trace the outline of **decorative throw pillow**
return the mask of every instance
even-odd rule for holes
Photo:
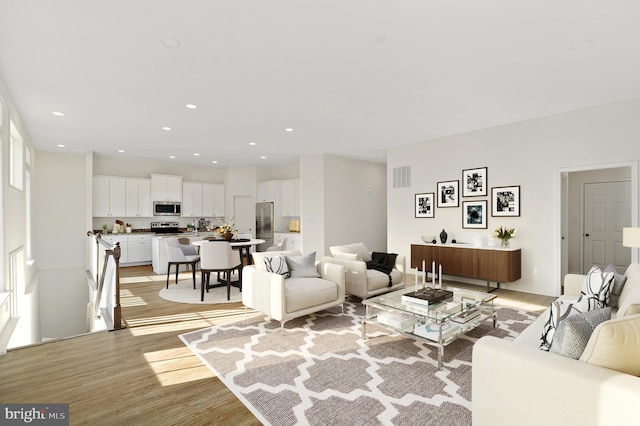
[[[361,260],[357,254],[353,253],[337,253],[334,257],[338,259],[349,260]]]
[[[316,278],[322,276],[317,271],[315,264],[316,251],[302,256],[291,257],[285,256],[285,258],[289,268],[291,278]]]
[[[613,307],[618,307],[618,303],[620,295],[623,289],[627,279],[626,275],[619,274],[610,263],[604,270],[603,272],[614,272],[614,280],[609,300],[608,306]]]
[[[588,272],[581,291],[581,298],[587,300],[589,305],[589,310],[601,308],[608,306],[610,294],[613,286],[614,274],[613,272],[602,272],[598,266],[593,266]]]
[[[541,338],[540,350],[549,351],[552,346],[554,334],[556,330],[562,321],[572,314],[579,314],[588,311],[589,307],[587,299],[581,297],[577,300],[566,300],[554,301],[550,306],[548,318],[543,328],[543,332]]]
[[[284,255],[279,255],[277,256],[269,257],[265,257],[264,260],[265,267],[267,272],[275,273],[280,275],[289,276],[289,269],[286,261]]]
[[[355,254],[360,258],[357,260],[367,261],[371,261],[371,254],[368,250],[364,243],[360,242],[356,243],[338,246],[331,246],[330,249],[332,256],[335,256],[339,253],[350,253]]]
[[[549,352],[575,359],[579,359],[582,354],[593,331],[600,323],[611,319],[611,308],[607,307],[577,314],[573,314],[562,321],[555,331],[551,347]]]
[[[593,332],[581,357],[580,361],[640,377],[640,344],[640,315],[632,315],[613,319],[600,324]]]

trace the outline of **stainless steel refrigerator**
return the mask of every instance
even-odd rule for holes
[[[262,252],[266,251],[266,249],[274,244],[274,207],[273,202],[261,202],[256,204],[256,238],[265,240],[265,243],[257,245],[256,251]]]

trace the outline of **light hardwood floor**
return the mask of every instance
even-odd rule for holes
[[[259,425],[260,423],[249,411],[200,361],[178,338],[179,334],[217,324],[231,322],[245,317],[245,308],[239,303],[215,305],[191,305],[168,302],[160,298],[158,294],[165,284],[165,275],[155,275],[149,267],[121,268],[123,317],[127,324],[127,329],[110,332],[104,332],[13,350],[0,357],[0,401],[19,403],[70,403],[70,425]],[[542,312],[553,298],[499,289],[496,303],[512,306],[529,311]],[[470,286],[482,292],[483,286]],[[190,278],[185,273],[181,279]]]

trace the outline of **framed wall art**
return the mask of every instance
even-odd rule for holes
[[[492,216],[504,217],[507,216],[520,216],[520,186],[507,186],[503,187],[495,187],[491,188]]]
[[[463,228],[482,229],[487,229],[487,200],[483,200],[481,201],[465,201],[462,206],[463,208],[462,218],[463,222]]]
[[[449,181],[437,182],[437,207],[441,208],[448,207],[459,207],[459,181],[457,180]]]
[[[421,193],[419,194],[415,194],[415,200],[414,204],[415,210],[415,218],[434,218],[435,197],[435,193]]]
[[[468,169],[462,171],[462,188],[463,186],[462,195],[463,197],[486,196],[487,194],[487,178],[488,170],[486,166],[482,168]]]

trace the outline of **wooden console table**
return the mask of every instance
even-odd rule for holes
[[[411,268],[421,268],[424,260],[428,272],[434,260],[437,266],[442,265],[443,274],[460,277],[487,280],[487,291],[490,292],[500,287],[500,283],[511,282],[521,279],[521,249],[510,249],[483,247],[477,247],[470,245],[459,245],[449,244],[445,245],[429,244],[411,244]],[[493,281],[497,283],[497,287],[492,289],[489,284]]]

